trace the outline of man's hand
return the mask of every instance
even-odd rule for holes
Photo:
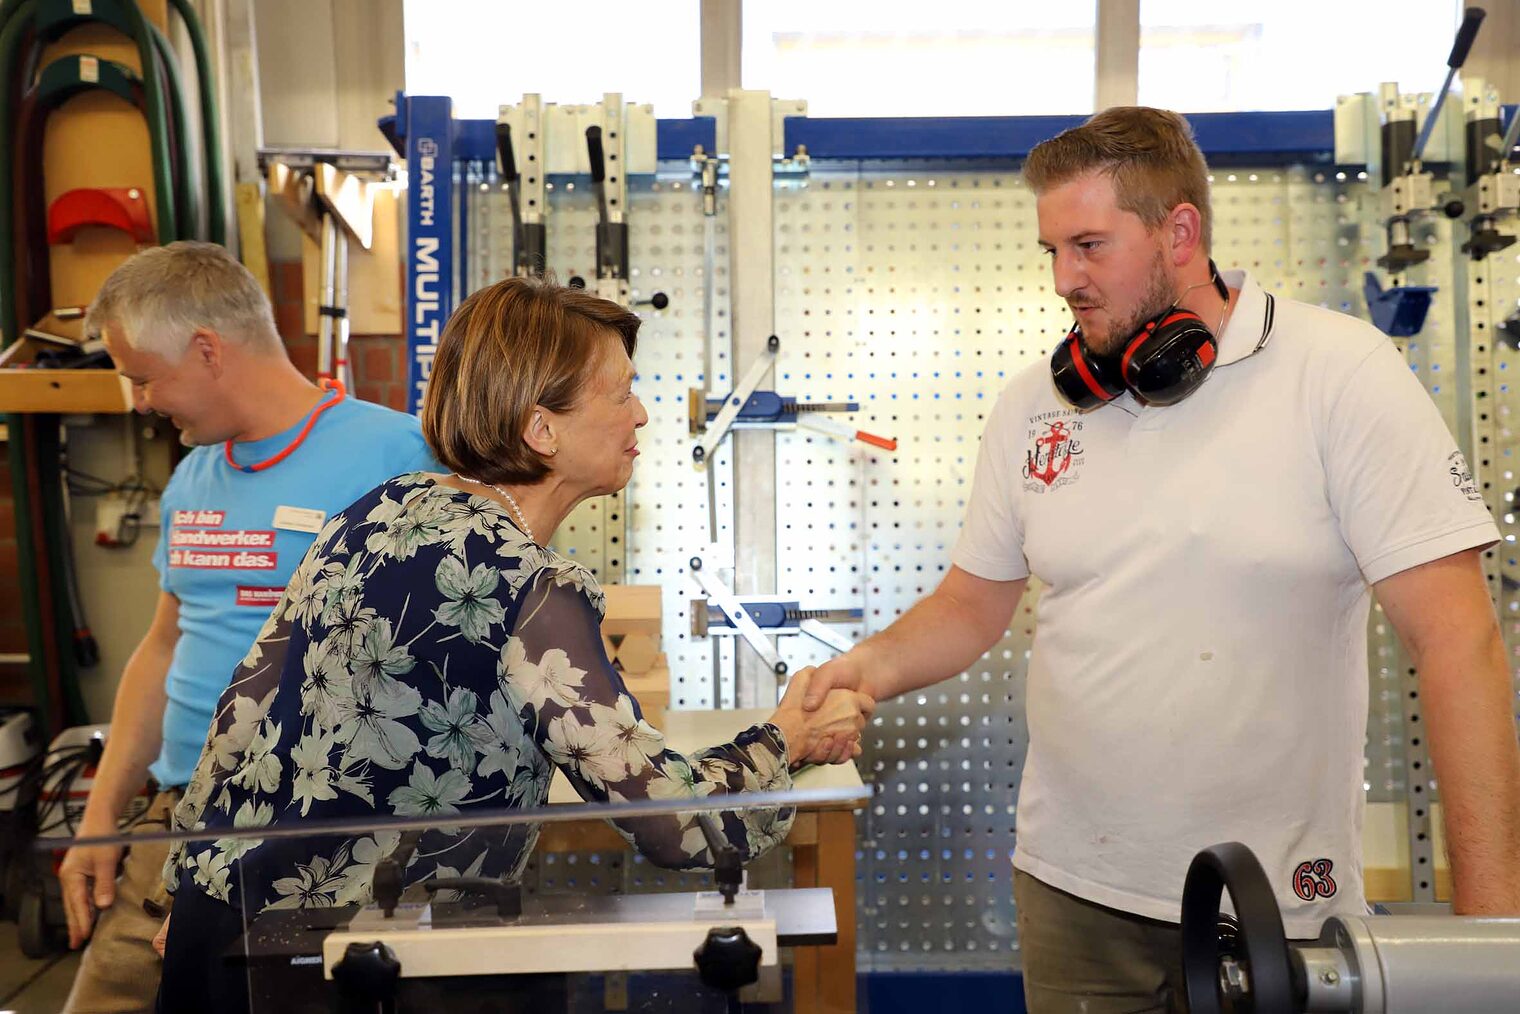
[[[76,846],[68,850],[58,872],[67,922],[70,949],[79,949],[90,937],[98,910],[110,907],[114,903],[117,872],[124,851],[121,846]]]
[[[802,707],[808,711],[816,710],[831,689],[843,689],[859,691],[870,694],[870,688],[865,685],[863,666],[854,651],[833,658],[819,667],[802,670],[797,676],[807,673],[810,677]]]
[[[803,706],[808,713],[817,709],[831,689],[859,691],[878,703],[926,687],[965,671],[1004,636],[1027,580],[995,581],[979,578],[952,564],[939,586],[891,625],[812,671]]]
[[[837,689],[827,694],[819,707],[810,712],[802,710],[801,702],[804,695],[811,692],[810,682],[814,669],[807,668],[793,675],[783,698],[770,721],[782,729],[787,738],[789,764],[794,767],[803,764],[841,763],[860,754],[860,733],[874,709],[876,703],[868,696],[851,690]]]
[[[862,686],[864,682],[862,668],[854,652],[837,657],[816,668],[810,667],[798,672],[792,679],[806,679],[806,684],[802,707],[806,713],[816,712],[833,692],[844,690],[858,692],[869,704],[863,713],[867,723],[874,712],[876,701]],[[825,735],[817,748],[822,760],[815,762],[835,764],[859,755],[860,751],[858,740],[836,735]]]

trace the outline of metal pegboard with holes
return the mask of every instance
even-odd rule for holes
[[[630,269],[633,300],[642,301],[661,291],[670,301],[663,311],[638,310],[645,321],[640,331],[635,388],[650,417],[639,437],[641,454],[624,497],[588,500],[557,531],[553,548],[586,565],[604,581],[609,567],[607,522],[627,532],[621,571],[624,583],[661,585],[674,708],[713,707],[715,691],[732,701],[732,664],[719,667],[721,686],[715,689],[713,645],[687,637],[692,588],[685,575],[688,557],[707,543],[707,477],[692,465],[687,420],[687,390],[704,385],[704,227],[700,191],[679,167],[671,166],[657,178],[635,177],[629,181]],[[561,180],[547,184],[549,201],[547,262],[550,273],[563,284],[579,278],[595,284],[595,192],[583,181]],[[507,195],[494,178],[477,183],[470,204],[470,255],[465,276],[472,291],[503,277],[511,263],[511,222]],[[728,261],[726,211],[720,189],[716,227],[713,364],[718,394],[730,383]],[[708,465],[715,472],[720,542],[729,539],[731,459],[723,446]],[[731,644],[719,648],[731,658]]]
[[[1434,802],[1436,785],[1422,734],[1423,714],[1418,675],[1381,607],[1374,605],[1369,648],[1373,700],[1368,729],[1367,758],[1384,760],[1381,771],[1369,763],[1367,782],[1369,801],[1406,803],[1414,901],[1434,901],[1434,879],[1430,872],[1434,859],[1430,804]],[[1385,285],[1429,285],[1435,288],[1424,326],[1416,336],[1398,341],[1412,372],[1429,394],[1460,448],[1471,458],[1475,436],[1472,424],[1470,378],[1464,375],[1460,347],[1467,339],[1459,336],[1467,320],[1465,282],[1455,259],[1453,223],[1443,216],[1431,215],[1417,221],[1413,230],[1416,243],[1431,252],[1428,260],[1395,277],[1378,272]],[[1368,189],[1365,236],[1376,257],[1387,249],[1375,190]]]
[[[1477,446],[1486,442],[1474,422],[1474,374],[1470,357],[1468,272],[1464,256],[1457,253],[1454,222],[1439,214],[1417,219],[1412,228],[1415,243],[1430,253],[1428,260],[1384,281],[1388,286],[1421,285],[1434,287],[1428,314],[1419,334],[1399,342],[1412,371],[1431,397],[1461,451],[1472,461]],[[1389,771],[1402,770],[1403,779],[1390,778],[1395,790],[1382,796],[1369,776],[1369,799],[1404,802],[1413,902],[1435,901],[1434,803],[1438,800],[1437,785],[1424,734],[1424,708],[1419,675],[1380,607],[1373,613],[1373,690],[1379,701],[1398,700],[1403,723],[1395,730],[1390,713],[1373,711],[1369,721],[1369,739],[1380,726],[1389,749]],[[1374,214],[1367,230],[1381,253],[1387,248]]]
[[[1475,309],[1474,334],[1483,347],[1491,379],[1489,389],[1492,394],[1491,447],[1480,450],[1477,461],[1488,501],[1499,523],[1503,540],[1495,550],[1499,584],[1496,595],[1504,637],[1517,678],[1516,689],[1520,695],[1520,559],[1517,493],[1520,489],[1520,254],[1517,245],[1488,257],[1472,269],[1472,283],[1487,305]]]
[[[1469,461],[1489,507],[1499,526],[1501,541],[1485,555],[1515,691],[1516,720],[1520,722],[1520,550],[1517,545],[1520,486],[1520,252],[1520,245],[1513,245],[1469,265],[1469,279],[1475,419],[1479,442]],[[1520,227],[1514,218],[1500,220],[1500,230],[1513,236]]]
[[[809,177],[778,180],[775,203],[777,391],[803,400],[857,400],[860,426],[902,441],[892,455],[795,431],[778,434],[778,590],[809,608],[861,607],[863,623],[839,629],[853,639],[880,630],[939,583],[959,529],[986,413],[1015,371],[1043,361],[1071,323],[1037,243],[1033,199],[1015,173],[835,170],[817,164]],[[1018,963],[1010,880],[1018,788],[1027,740],[1023,702],[1037,588],[1030,589],[1006,638],[964,675],[882,707],[866,738],[861,773],[880,790],[858,821],[858,936],[862,969],[1005,969]],[[707,707],[712,700],[712,649],[688,638],[686,556],[705,541],[706,479],[691,466],[685,390],[702,382],[702,227],[699,196],[680,171],[634,183],[629,199],[635,298],[665,290],[670,308],[650,316],[640,339],[638,392],[651,413],[629,497],[628,581],[663,585],[675,707]],[[1361,280],[1383,242],[1375,195],[1356,174],[1282,169],[1235,169],[1214,178],[1215,252],[1221,268],[1246,268],[1271,292],[1365,317]],[[1372,709],[1367,748],[1369,798],[1400,799],[1405,791],[1403,665],[1391,632],[1376,613],[1371,624]],[[551,194],[550,263],[561,279],[591,271],[594,216],[590,193],[563,184]],[[719,208],[717,392],[728,389],[727,254]],[[1410,355],[1424,378],[1453,370],[1439,326]],[[781,651],[794,668],[826,659],[826,650],[804,638],[788,638]],[[577,523],[559,541],[589,562],[596,550]],[[720,496],[727,492],[725,452],[719,451]]]

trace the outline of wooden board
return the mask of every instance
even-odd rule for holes
[[[601,627],[605,635],[619,637],[632,633],[644,633],[657,639],[661,636],[662,614],[662,589],[656,585],[609,585],[602,586],[606,599],[606,608]]]
[[[399,191],[392,184],[375,188],[374,235],[371,249],[366,251],[350,240],[349,259],[348,313],[351,335],[397,335],[403,332],[400,244],[400,218],[403,202]],[[316,335],[319,330],[318,308],[321,301],[321,246],[302,231],[301,242],[304,295],[304,327],[307,334]]]
[[[150,134],[142,112],[109,92],[93,91],[73,97],[50,116],[43,136],[44,196],[48,205],[63,193],[76,188],[137,187],[143,191],[153,222],[157,221],[157,202],[150,153]],[[130,237],[110,229],[88,228],[80,230],[73,243],[50,249],[53,306],[87,305],[108,273],[138,249]],[[109,27],[88,24],[71,32],[44,51],[41,67],[64,55],[89,54],[121,63],[141,72],[136,45]],[[167,0],[139,0],[138,6],[147,18],[165,28]],[[182,75],[193,75],[193,67],[181,67]],[[29,213],[45,214],[45,207]]]
[[[29,337],[14,343],[0,355],[0,412],[39,412],[59,414],[84,413],[126,413],[132,411],[131,385],[113,369],[60,370],[26,368],[42,344]]]

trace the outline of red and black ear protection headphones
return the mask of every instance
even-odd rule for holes
[[[1218,355],[1217,337],[1197,314],[1174,304],[1149,320],[1128,340],[1121,354],[1104,356],[1089,351],[1077,324],[1053,351],[1051,362],[1052,377],[1061,396],[1078,410],[1087,411],[1108,403],[1128,390],[1142,403],[1150,405],[1172,405],[1186,398],[1205,381]],[[1211,281],[1228,304],[1229,292],[1213,262],[1209,262]]]

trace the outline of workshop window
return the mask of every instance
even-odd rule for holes
[[[605,91],[621,91],[625,102],[652,104],[656,118],[684,118],[692,115],[692,103],[700,94],[700,36],[698,0],[579,0],[572,5],[508,3],[497,0],[404,0],[407,94],[451,96],[456,118],[495,119],[502,104],[517,104],[525,92],[541,93],[544,101],[560,104],[599,104]]]
[[[1439,89],[1463,4],[1457,0],[1431,0],[1392,6],[1385,0],[1274,0],[1273,4],[1242,0],[1140,0],[1139,103],[1188,112],[1333,109],[1338,95],[1375,91],[1380,82],[1397,81],[1403,92],[1430,92]]]
[[[749,0],[743,7],[742,78],[744,88],[768,89],[775,97],[805,99],[812,117],[887,117],[1071,114],[1090,110],[1094,100],[1094,46],[1095,2],[990,4],[982,0],[832,0]]]

